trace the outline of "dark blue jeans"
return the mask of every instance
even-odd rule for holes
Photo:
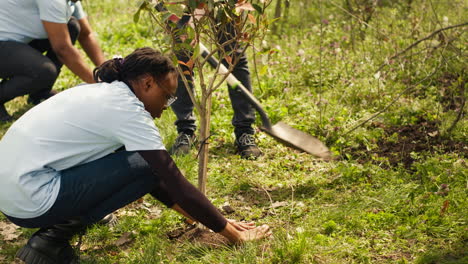
[[[255,122],[255,112],[253,108],[243,95],[239,89],[228,86],[229,95],[234,114],[232,120],[232,124],[234,127],[237,138],[243,133],[253,134],[254,131],[251,125]],[[194,107],[181,76],[179,78],[178,87],[176,92],[177,100],[171,106],[177,118],[176,124],[178,132],[192,132],[196,130],[195,119],[193,112]],[[232,74],[250,91],[252,91],[251,81],[248,63],[246,56],[236,50],[238,46],[237,42],[232,42],[224,47],[227,53],[231,52],[232,61],[239,60],[235,65]],[[220,31],[223,34],[219,34],[218,41],[221,45],[231,40],[236,34],[234,26],[228,24],[225,29]],[[190,55],[185,52],[180,52],[177,54],[178,60],[186,62],[190,59]],[[186,75],[189,85],[189,89],[193,90],[193,75]],[[224,58],[221,62],[227,67],[230,67]],[[185,66],[182,66],[183,71],[192,71]]]
[[[19,96],[29,94],[32,99],[41,99],[46,97],[51,90],[58,76],[63,65],[53,50],[48,39],[36,39],[27,44],[13,41],[0,41],[0,78],[3,79],[0,83],[0,105]],[[71,17],[67,25],[72,43],[76,41],[80,32],[80,26],[77,18]]]
[[[72,219],[80,219],[83,224],[91,224],[98,221],[108,214],[138,199],[144,195],[151,192],[159,200],[158,193],[155,193],[159,181],[157,175],[154,174],[145,160],[136,152],[119,151],[97,160],[85,164],[61,171],[61,182],[59,194],[53,206],[44,214],[38,217],[27,219],[22,219],[6,216],[12,222],[20,226],[29,228],[46,227],[62,223],[67,220]]]

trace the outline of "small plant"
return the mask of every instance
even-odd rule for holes
[[[328,221],[322,225],[325,234],[330,235],[337,231],[338,227],[338,225],[332,220],[330,220]]]
[[[248,48],[252,46],[255,40],[262,37],[267,30],[268,22],[265,12],[272,0],[259,1],[240,1],[190,0],[183,2],[173,3],[169,1],[153,1],[147,0],[141,2],[140,8],[135,15],[135,21],[138,21],[142,10],[149,12],[151,20],[168,34],[168,40],[174,63],[179,66],[178,71],[200,117],[199,138],[201,142],[199,153],[199,175],[198,181],[199,189],[205,194],[206,187],[208,164],[208,152],[211,122],[212,100],[213,93],[227,78]],[[218,53],[223,62],[212,66],[216,68],[214,74],[208,75],[204,67],[210,62],[208,58]],[[191,78],[187,77],[192,75],[195,67],[198,69],[196,81],[200,90],[199,95],[190,89]],[[208,51],[204,45],[212,49]]]

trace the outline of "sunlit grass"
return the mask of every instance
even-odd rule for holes
[[[418,0],[408,12],[403,1],[382,1],[366,28],[350,23],[349,17],[337,5],[340,1],[321,1],[321,7],[315,1],[292,1],[289,21],[285,21],[279,36],[268,35],[264,43],[256,43],[256,69],[253,53],[249,53],[255,94],[260,100],[273,123],[280,121],[318,137],[327,143],[339,159],[332,162],[318,161],[309,155],[287,148],[262,132],[255,134],[264,153],[257,161],[242,161],[235,152],[233,129],[231,125],[232,111],[226,87],[222,86],[214,95],[210,144],[211,151],[207,195],[217,207],[229,204],[235,211],[226,217],[271,224],[275,235],[270,239],[241,246],[212,248],[189,241],[170,240],[166,233],[184,226],[180,217],[149,197],[121,210],[120,221],[115,228],[94,226],[84,238],[83,263],[466,263],[467,219],[467,120],[463,117],[450,133],[439,139],[448,144],[458,141],[463,147],[450,151],[441,148],[416,150],[409,154],[412,160],[410,165],[392,162],[406,154],[396,151],[380,157],[379,152],[383,147],[405,141],[403,131],[387,134],[393,128],[424,127],[424,123],[437,122],[440,134],[448,129],[456,118],[462,98],[466,98],[466,91],[459,92],[463,84],[463,59],[466,55],[466,36],[461,29],[446,32],[453,40],[448,47],[435,49],[436,42],[425,42],[406,57],[397,59],[377,73],[378,67],[390,56],[446,24],[463,23],[466,4],[462,1],[430,1]],[[133,13],[137,10],[136,1],[83,1],[106,57],[125,55],[141,46],[164,47],[163,36],[144,16],[137,25],[133,23]],[[176,137],[175,116],[169,109],[156,123],[168,148]],[[174,159],[191,183],[197,184],[197,149],[190,154]],[[21,241],[0,242],[0,261],[12,262],[15,252],[34,231],[22,228]],[[79,79],[64,68],[53,89],[63,90],[80,83]],[[24,97],[8,102],[7,109],[17,119],[31,107]],[[425,132],[423,140],[427,147],[438,144],[432,130]],[[132,240],[127,244],[117,247],[114,242],[127,232],[132,232]],[[349,133],[352,128],[388,106],[388,108],[370,122]],[[152,218],[148,208],[162,209],[161,215]],[[11,124],[0,124],[1,137]],[[448,78],[447,73],[459,74],[458,80]]]

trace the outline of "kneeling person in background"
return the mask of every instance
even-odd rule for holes
[[[59,75],[62,65],[65,64],[68,68],[85,82],[89,83],[93,82],[92,68],[88,67],[77,49],[73,45],[77,39],[84,50],[93,63],[97,66],[104,62],[103,54],[89,24],[85,13],[80,2],[60,0],[17,0],[13,1],[0,1],[0,80],[0,122],[13,120],[4,107],[5,103],[19,96],[29,94],[28,103],[37,104],[55,94],[52,88]]]

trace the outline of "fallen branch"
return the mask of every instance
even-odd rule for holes
[[[443,31],[459,27],[463,27],[468,25],[468,22],[450,26],[442,28],[441,28],[433,32],[427,36],[418,40],[407,47],[407,48],[400,52],[390,57],[388,60],[391,60],[396,58],[400,56],[419,44],[420,43],[433,37],[439,33]],[[377,72],[381,71],[383,67],[384,67],[389,64],[385,63],[384,63],[375,71]]]

